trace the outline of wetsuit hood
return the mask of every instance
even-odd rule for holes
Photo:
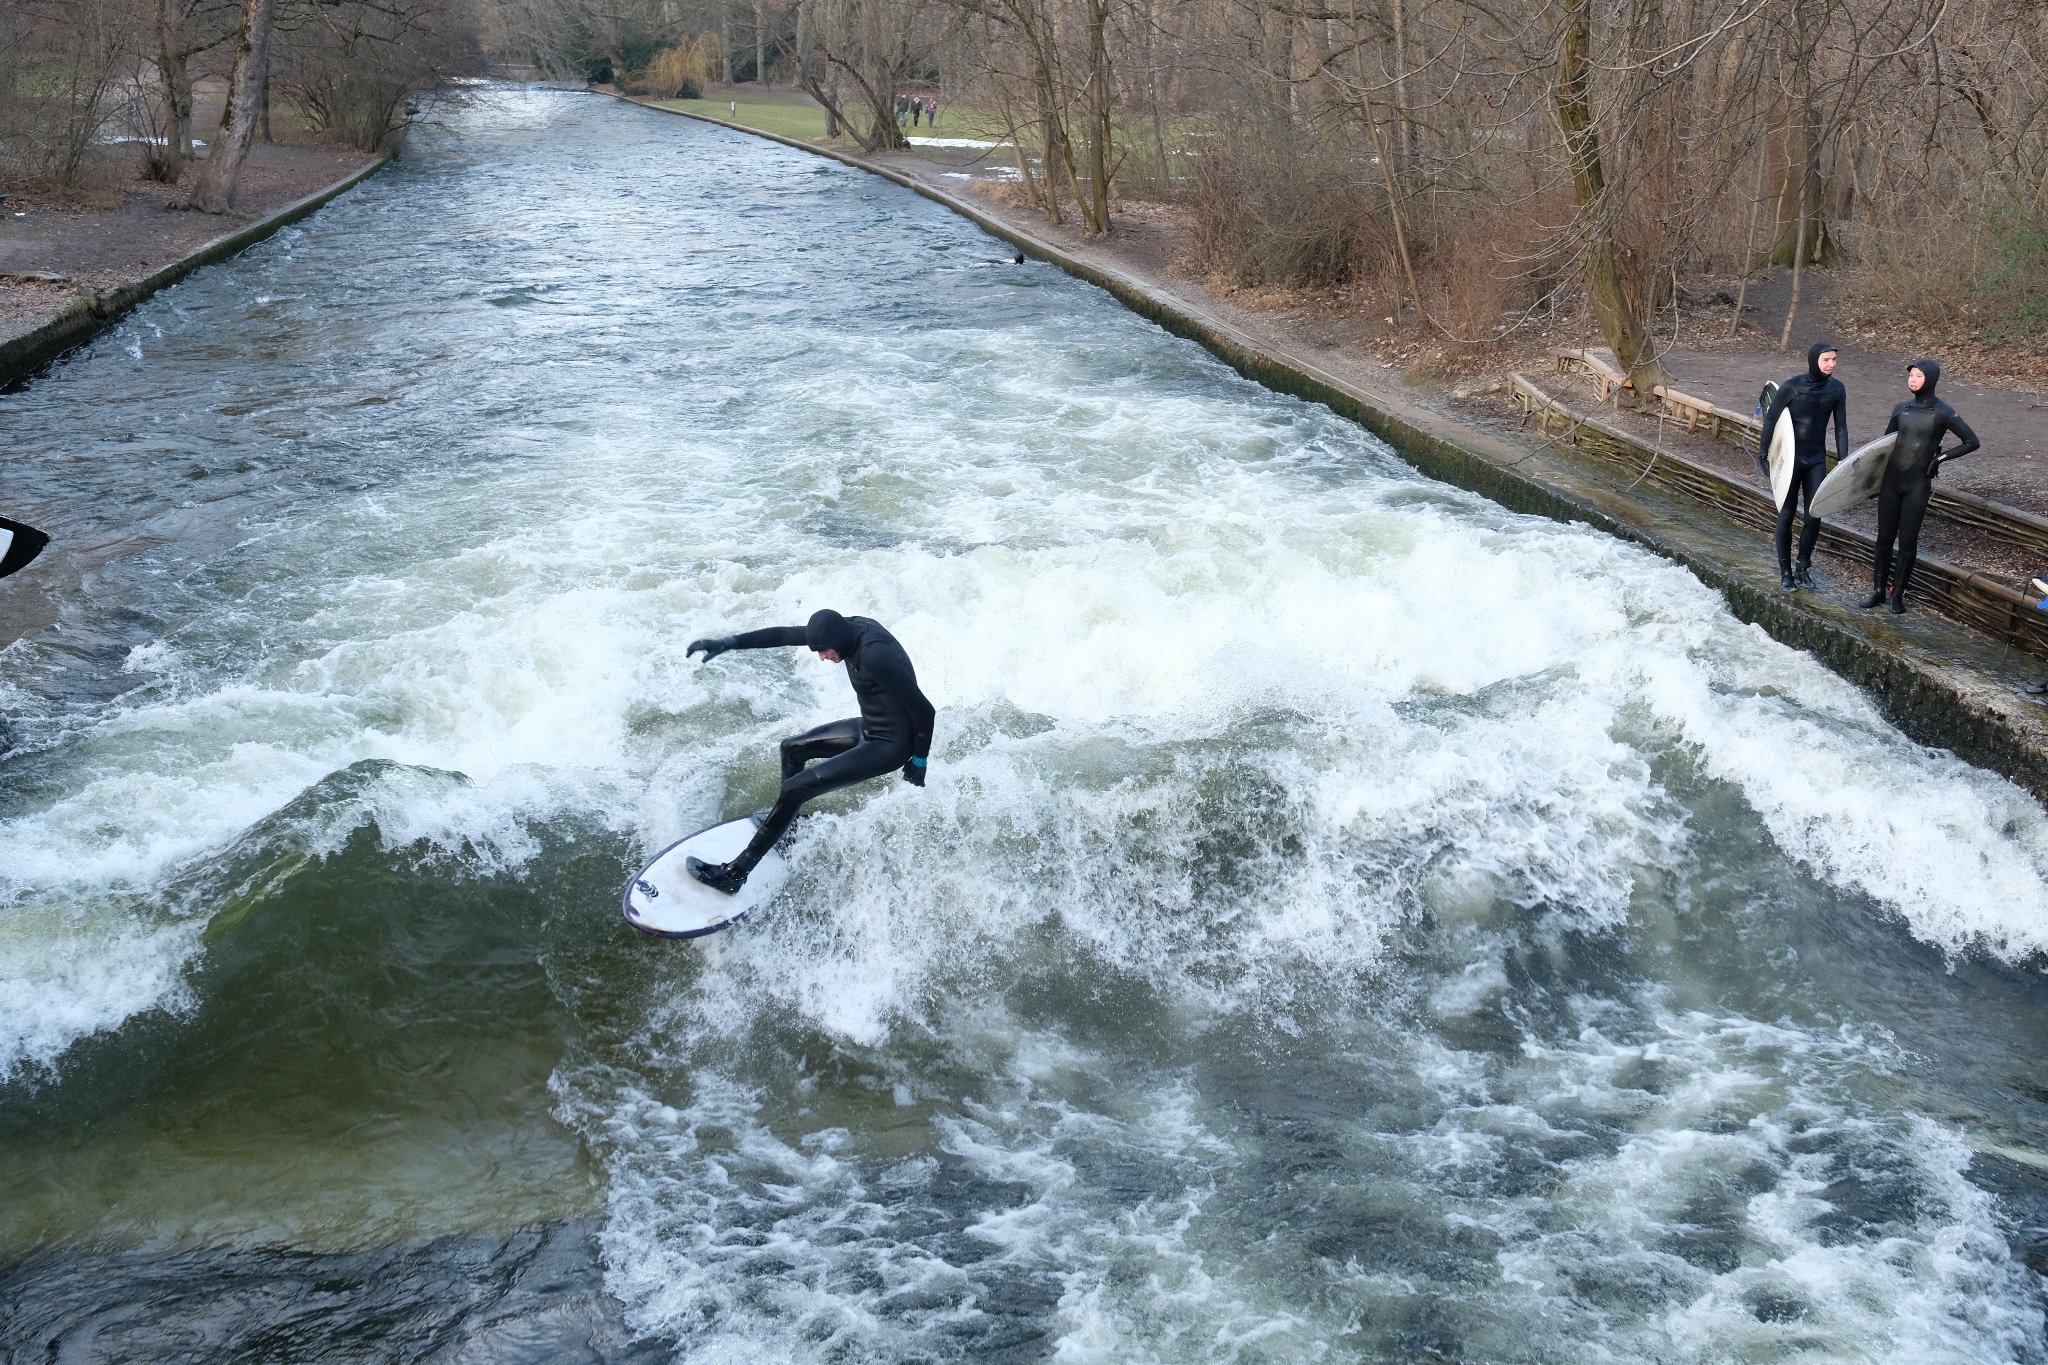
[[[1838,347],[1831,341],[1823,340],[1814,343],[1809,349],[1807,375],[1808,382],[1817,388],[1826,383],[1830,377],[1822,373],[1819,367],[1819,359],[1825,353],[1838,351]]]
[[[860,639],[860,632],[850,621],[835,611],[825,609],[815,613],[810,617],[805,629],[806,647],[815,652],[835,651],[843,658],[849,658],[857,649]]]
[[[1919,368],[1925,377],[1925,381],[1920,391],[1914,396],[1916,401],[1929,402],[1934,400],[1941,371],[1940,362],[1931,358],[1921,358],[1911,363],[1908,369]]]

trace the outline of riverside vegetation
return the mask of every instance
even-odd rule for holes
[[[1108,234],[1127,202],[1165,199],[1183,208],[1184,251],[1200,268],[1240,286],[1321,289],[1443,345],[1483,345],[1540,329],[1562,314],[1586,316],[1639,383],[1663,380],[1655,321],[1705,280],[1740,321],[1758,268],[1791,267],[1790,338],[1811,267],[1851,267],[1864,311],[1921,336],[2007,341],[2048,333],[2048,23],[2029,0],[1190,0],[21,0],[0,14],[0,183],[72,190],[105,173],[116,137],[135,139],[156,178],[174,182],[193,153],[195,86],[224,84],[219,155],[190,196],[194,207],[225,208],[242,152],[278,104],[316,133],[372,150],[401,140],[429,93],[472,75],[578,77],[664,98],[696,96],[712,85],[800,88],[825,108],[827,127],[874,153],[904,146],[897,97],[926,92],[1015,145],[1020,192],[1052,221]]]
[[[2048,325],[2048,22],[2029,0],[1515,0],[797,0],[516,0],[505,26],[535,43],[533,60],[666,98],[714,83],[800,86],[826,107],[829,122],[871,153],[903,146],[895,99],[903,91],[939,94],[949,111],[974,110],[1019,148],[1020,191],[1052,221],[1110,233],[1125,202],[1168,199],[1185,209],[1184,254],[1233,285],[1339,291],[1357,308],[1445,345],[1483,345],[1539,329],[1567,312],[1588,318],[1639,383],[1664,380],[1654,331],[1676,300],[1706,292],[1742,320],[1758,270],[1791,268],[1790,335],[1814,267],[1844,267],[1866,320],[1933,339],[2032,340]]]

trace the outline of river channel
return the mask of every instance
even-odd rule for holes
[[[0,1351],[8,1360],[2042,1362],[2048,1245],[2048,816],[2010,783],[1901,737],[1853,687],[1738,620],[1684,569],[1594,531],[1519,515],[1425,477],[1329,411],[1275,394],[945,210],[856,170],[738,134],[576,93],[489,91],[421,136],[402,160],[306,222],[164,294],[0,403],[6,509],[49,528],[55,618],[0,649]],[[778,736],[851,712],[843,673],[795,650],[685,659],[691,637],[800,621],[822,605],[878,618],[903,639],[940,714],[928,788],[888,780],[831,797],[799,827],[787,891],[708,947],[640,938],[618,916],[621,882],[651,850],[771,798]]]

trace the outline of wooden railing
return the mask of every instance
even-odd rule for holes
[[[1509,375],[1511,396],[1528,418],[1546,432],[1561,435],[1576,448],[1624,467],[1640,480],[1716,508],[1735,521],[1767,535],[1775,530],[1776,512],[1768,494],[1670,451],[1657,451],[1620,430],[1559,403],[1522,374]],[[1982,632],[1996,641],[2048,659],[2048,614],[2014,589],[1924,554],[1918,558],[1912,586],[1938,612]],[[1869,566],[1874,560],[1873,538],[1831,522],[1823,522],[1820,542],[1823,549]]]

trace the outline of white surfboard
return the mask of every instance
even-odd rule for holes
[[[697,882],[688,872],[684,860],[691,855],[711,864],[728,861],[746,848],[759,825],[752,815],[702,829],[663,850],[626,886],[622,909],[627,922],[642,933],[669,938],[696,938],[722,930],[777,894],[788,877],[789,866],[778,851],[770,850],[737,893],[729,896]]]
[[[1839,462],[1821,484],[1812,501],[1809,514],[1816,517],[1827,517],[1855,506],[1877,495],[1896,440],[1895,432],[1867,443]]]
[[[1792,486],[1795,464],[1795,434],[1789,411],[1784,411],[1780,416],[1771,435],[1768,451],[1768,463],[1774,507],[1782,509]]]

